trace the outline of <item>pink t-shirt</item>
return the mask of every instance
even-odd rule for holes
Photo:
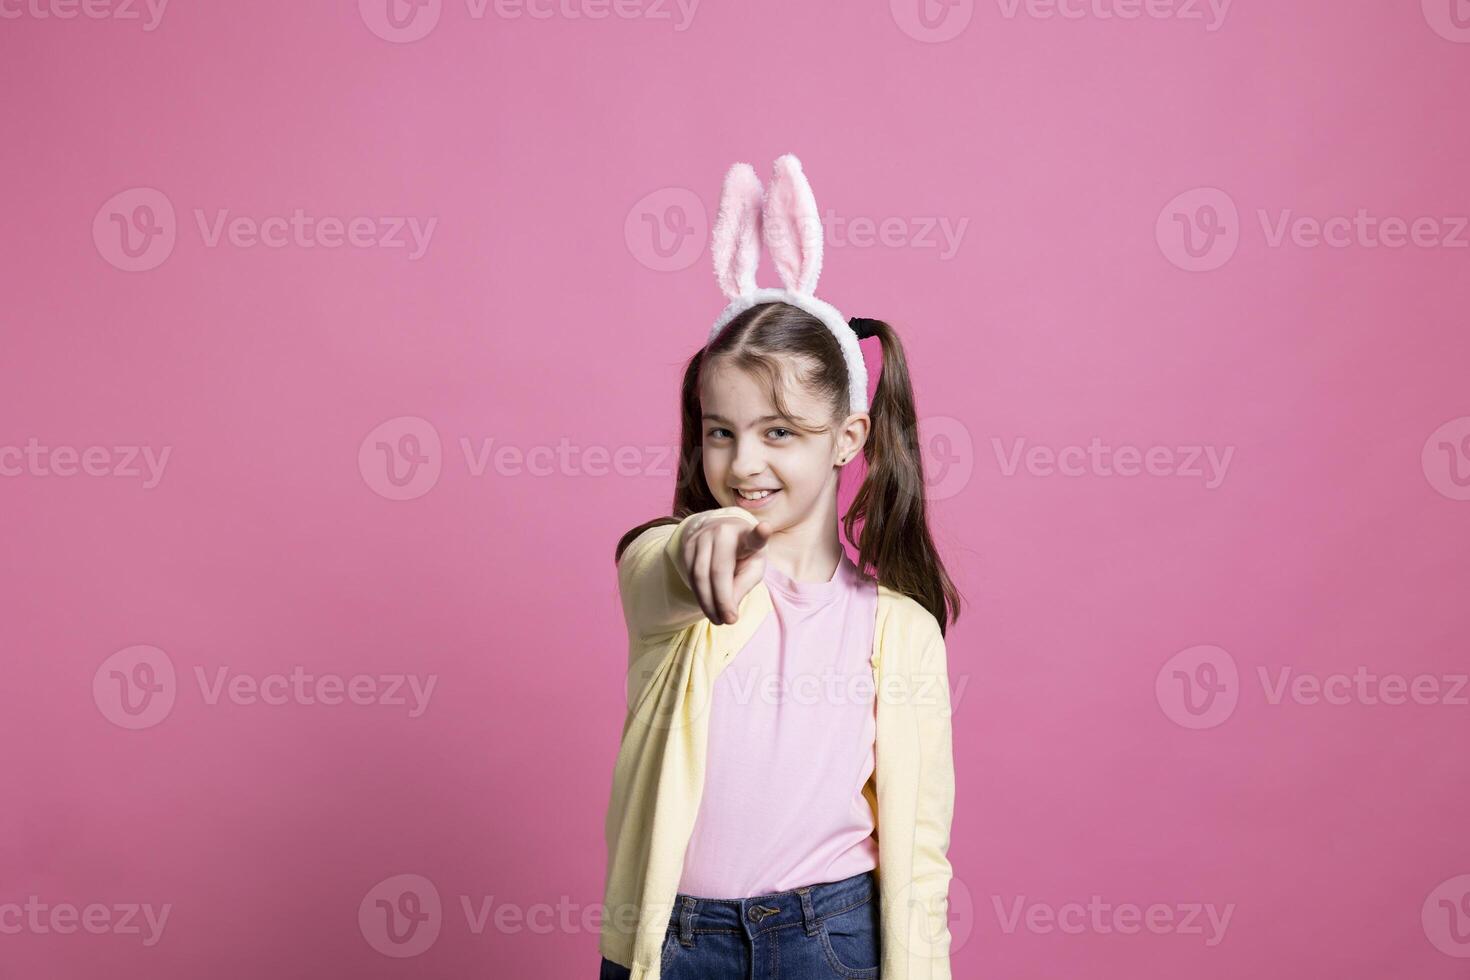
[[[712,694],[705,786],[688,848],[678,892],[701,897],[745,898],[848,877],[877,867],[874,816],[862,789],[874,771],[876,716],[871,663],[877,606],[877,581],[860,573],[845,551],[830,582],[795,582],[767,561],[765,579],[774,609],[717,678]]]

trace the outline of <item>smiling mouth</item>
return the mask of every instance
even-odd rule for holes
[[[749,492],[735,488],[735,492],[743,499],[752,501],[764,499],[780,491],[778,490],[766,490]]]

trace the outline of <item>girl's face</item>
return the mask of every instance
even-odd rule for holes
[[[783,530],[799,523],[835,492],[838,461],[852,458],[860,449],[866,434],[866,415],[853,416],[846,425],[818,433],[805,432],[792,426],[792,419],[780,417],[763,383],[742,371],[717,360],[702,373],[701,388],[703,468],[706,481],[721,507],[740,506]],[[789,409],[808,425],[817,425],[827,418],[831,409],[795,385],[787,384],[783,392]],[[758,499],[742,494],[742,490],[771,492]]]

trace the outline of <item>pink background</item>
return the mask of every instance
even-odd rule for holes
[[[1127,0],[1045,17],[1046,7],[893,3],[703,2],[685,24],[676,5],[628,0],[631,16],[590,19],[597,0],[568,0],[547,19],[431,2],[394,35],[384,1],[171,3],[160,21],[42,17],[50,0],[5,0],[0,28],[0,150],[5,186],[0,512],[5,541],[4,807],[0,807],[0,977],[593,977],[605,861],[602,826],[623,708],[624,636],[610,555],[620,533],[668,508],[678,372],[721,307],[704,246],[720,177],[731,162],[800,155],[825,212],[891,226],[886,242],[832,229],[820,293],[848,314],[888,318],[906,339],[930,456],[934,531],[968,603],[948,642],[955,705],[954,964],[956,977],[1462,977],[1470,966],[1468,706],[1447,703],[1466,668],[1470,443],[1465,244],[1330,247],[1267,234],[1281,216],[1433,218],[1425,240],[1454,237],[1470,169],[1470,35],[1446,0],[1390,4],[1304,0],[1109,19]],[[289,216],[436,220],[427,250],[208,239],[196,218]],[[297,668],[315,676],[436,679],[427,707],[209,697],[218,671],[256,681]],[[1441,692],[1427,704],[1270,697],[1284,668],[1294,675],[1427,675]],[[1207,922],[1120,935],[1105,919],[1065,933],[1044,921],[1091,901],[1232,910],[1222,939]],[[1007,465],[1016,440],[1057,453],[1093,440],[1177,454],[1136,477]],[[383,894],[426,914],[408,945],[384,937]],[[157,485],[130,475],[118,447],[172,448]],[[550,466],[470,465],[486,442],[541,453]],[[1232,453],[1217,486],[1187,472],[1188,446]],[[171,908],[161,938],[121,928],[131,903]],[[101,934],[62,931],[50,907],[97,905]],[[128,259],[117,220],[161,229]],[[622,473],[598,470],[591,447],[624,451]],[[34,897],[49,910],[26,922],[4,908]],[[390,473],[378,443],[422,459]],[[926,225],[964,229],[952,254]],[[63,476],[91,446],[95,473]]]

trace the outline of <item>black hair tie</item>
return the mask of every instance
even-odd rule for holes
[[[874,336],[877,332],[877,328],[880,321],[861,317],[853,317],[848,320],[848,324],[860,340]]]

